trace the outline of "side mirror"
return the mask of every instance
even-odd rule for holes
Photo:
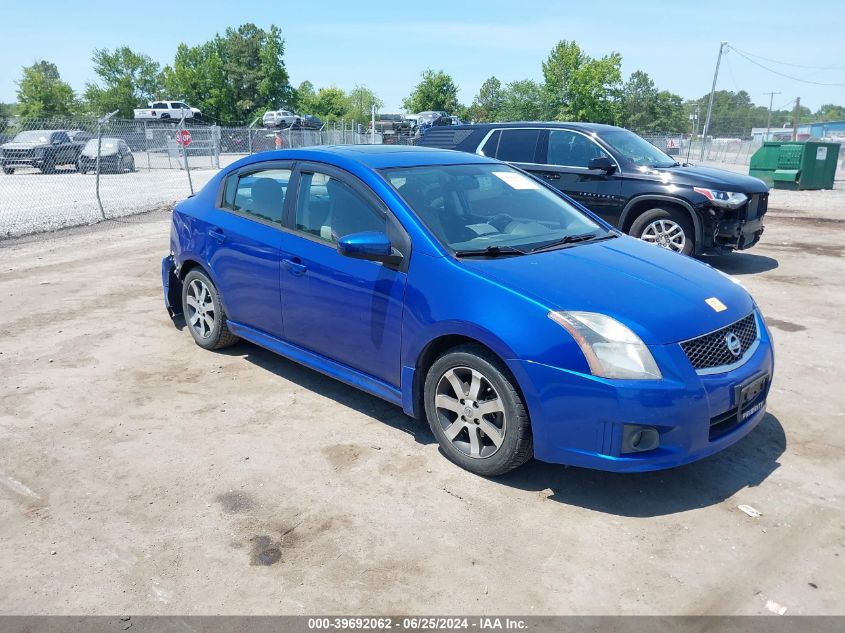
[[[604,156],[591,159],[588,164],[588,169],[593,170],[600,170],[605,172],[609,175],[616,171],[616,166],[610,158]]]
[[[360,232],[341,237],[338,242],[337,249],[340,254],[350,258],[381,262],[394,265],[401,263],[402,255],[393,249],[391,242],[386,234],[379,232]]]

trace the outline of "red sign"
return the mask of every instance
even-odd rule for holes
[[[178,130],[175,139],[177,144],[184,147],[188,147],[192,141],[191,133],[187,130]]]

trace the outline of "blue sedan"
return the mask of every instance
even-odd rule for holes
[[[703,263],[626,236],[544,182],[495,160],[459,152],[399,146],[345,146],[269,152],[244,158],[217,174],[200,193],[178,204],[173,213],[169,255],[161,262],[165,301],[172,315],[182,313],[198,346],[218,350],[243,338],[400,406],[409,415],[426,419],[444,454],[458,465],[484,476],[500,475],[532,459],[614,471],[644,471],[677,466],[712,454],[740,440],[763,419],[774,366],[770,334],[752,297],[738,283]]]

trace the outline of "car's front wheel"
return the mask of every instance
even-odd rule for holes
[[[206,349],[212,350],[219,349],[232,345],[238,341],[238,337],[230,332],[226,322],[227,318],[218,293],[213,283],[204,273],[196,268],[188,272],[183,282],[182,296],[183,312],[187,324],[191,334],[198,345]]]
[[[693,228],[688,216],[681,211],[674,209],[653,208],[643,213],[631,224],[630,235],[664,248],[686,255],[691,255],[694,251],[695,241]]]
[[[534,453],[529,416],[514,379],[503,362],[485,348],[477,345],[465,345],[450,350],[435,361],[427,373],[424,389],[425,412],[432,431],[442,450],[450,460],[469,471],[484,476],[496,476],[512,470],[530,460]]]

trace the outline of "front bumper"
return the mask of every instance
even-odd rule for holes
[[[762,331],[759,347],[743,365],[729,372],[701,376],[695,372],[679,345],[651,346],[651,350],[664,375],[660,381],[609,380],[529,361],[515,360],[509,363],[523,388],[532,421],[535,458],[544,461],[617,472],[633,472],[657,470],[678,466],[709,456],[732,445],[750,432],[763,418],[774,365],[772,348],[767,333]],[[626,425],[652,427],[659,433],[660,442],[658,448],[642,452],[623,452],[623,431]],[[752,412],[742,419],[738,416],[728,421],[737,405],[737,386],[767,373],[770,378],[763,394],[743,411]]]

